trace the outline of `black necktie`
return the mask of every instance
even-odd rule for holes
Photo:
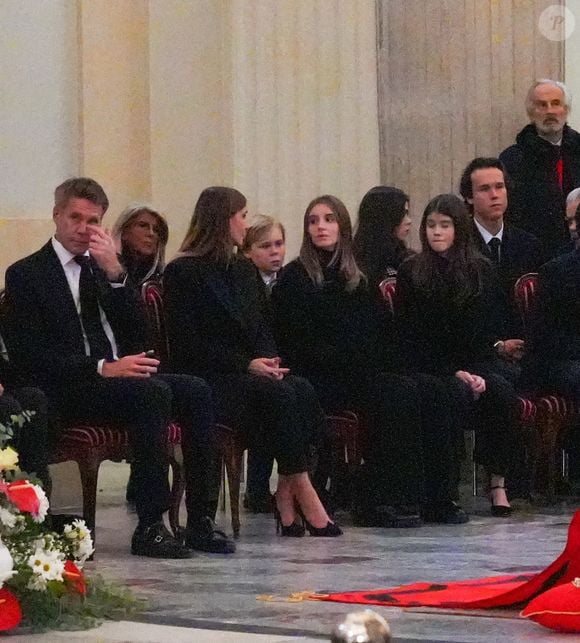
[[[491,255],[492,260],[496,265],[500,265],[500,252],[501,240],[496,237],[492,237],[488,243]]]
[[[79,293],[82,323],[90,348],[90,355],[99,359],[105,358],[112,359],[112,348],[103,328],[101,321],[98,299],[98,291],[96,281],[90,265],[90,260],[88,256],[81,255],[74,258],[77,263],[81,266],[81,271],[79,283]]]

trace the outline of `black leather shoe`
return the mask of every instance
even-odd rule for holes
[[[402,505],[399,506],[380,505],[371,510],[357,513],[354,517],[356,525],[368,527],[391,528],[414,528],[421,527],[423,523],[418,507]]]
[[[133,555],[145,556],[154,558],[175,559],[183,559],[192,557],[191,552],[181,543],[173,537],[162,522],[158,522],[146,527],[137,526],[132,538],[131,551]]]
[[[234,542],[228,538],[224,532],[216,529],[215,523],[208,517],[203,517],[199,522],[192,526],[188,525],[185,534],[185,546],[191,549],[212,553],[221,553],[225,554],[234,553],[236,549]]]
[[[469,522],[469,515],[456,503],[450,500],[446,501],[433,502],[423,507],[422,517],[424,521],[430,523],[453,524],[463,524]]]

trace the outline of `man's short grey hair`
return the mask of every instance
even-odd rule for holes
[[[532,85],[528,91],[526,98],[526,111],[530,117],[534,106],[533,92],[538,86],[547,84],[555,87],[561,90],[563,94],[565,104],[569,112],[572,110],[572,96],[569,90],[564,83],[551,79],[537,79]]]
[[[568,205],[572,203],[577,200],[580,200],[580,187],[573,189],[567,196],[566,201],[566,205]]]

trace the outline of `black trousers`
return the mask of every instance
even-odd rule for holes
[[[349,408],[361,413],[368,429],[368,446],[364,454],[365,470],[360,501],[363,509],[385,504],[420,504],[426,501],[453,499],[457,494],[459,460],[457,456],[456,423],[449,421],[449,398],[443,383],[427,374],[410,377],[384,372],[352,373],[349,379],[333,377],[328,373],[318,378],[311,377],[325,409],[331,411]]]
[[[314,390],[306,379],[289,374],[280,381],[249,373],[207,376],[213,391],[218,421],[231,425],[245,432],[252,447],[273,456],[278,461],[278,470],[281,475],[290,475],[307,471],[310,445],[317,444],[324,429],[324,416]]]
[[[86,421],[98,423],[114,423],[127,426],[134,455],[134,471],[136,491],[136,510],[141,523],[148,524],[158,521],[169,506],[169,488],[166,469],[164,444],[167,425],[172,420],[177,420],[182,427],[182,445],[186,482],[186,502],[189,524],[205,515],[216,516],[218,487],[214,479],[216,468],[213,464],[213,416],[211,391],[204,380],[188,375],[160,374],[147,379],[129,378],[98,378],[52,393],[51,400],[63,421]]]
[[[447,378],[456,413],[464,430],[474,428],[477,436],[475,458],[478,463],[484,465],[489,473],[507,477],[517,456],[517,450],[523,447],[518,431],[518,397],[512,382],[495,372],[493,364],[489,365],[482,363],[464,369],[471,373],[479,375],[486,380],[486,391],[475,401],[468,385],[453,376]]]
[[[31,474],[36,474],[43,484],[48,493],[50,493],[50,478],[48,472],[48,403],[43,391],[37,388],[26,387],[24,388],[8,389],[0,398],[0,422],[6,423],[12,414],[20,414],[23,410],[34,411],[35,415],[21,428],[15,427],[15,432],[13,444],[19,455],[19,466],[21,470]]]

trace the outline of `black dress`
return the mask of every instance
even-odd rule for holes
[[[437,257],[437,271],[434,283],[428,291],[418,287],[413,277],[413,269],[419,257],[415,257],[402,264],[398,274],[395,300],[396,322],[405,368],[412,373],[425,373],[438,377],[448,385],[456,417],[464,428],[478,428],[480,437],[478,441],[478,459],[493,474],[506,475],[515,451],[518,401],[512,384],[496,373],[494,344],[503,334],[503,296],[493,267],[483,257],[473,271],[480,270],[481,288],[478,294],[461,303],[457,302],[447,259]],[[475,403],[468,386],[453,375],[460,369],[483,377],[486,381],[486,390]],[[477,412],[474,418],[468,416],[474,406]],[[468,426],[468,419],[478,424]]]
[[[451,431],[443,411],[432,409],[429,389],[423,382],[393,373],[396,362],[390,315],[377,290],[369,290],[364,282],[349,292],[341,275],[332,267],[324,268],[324,282],[320,288],[312,282],[300,261],[296,260],[285,267],[273,294],[273,305],[276,321],[277,338],[284,356],[292,368],[312,382],[326,410],[353,409],[362,415],[368,431],[368,443],[364,456],[369,473],[363,501],[370,510],[379,505],[418,505],[427,500],[450,500],[455,494],[456,481],[449,468],[453,441],[451,437],[429,446],[428,432],[435,431],[439,434]],[[327,258],[321,252],[322,262]]]
[[[247,372],[250,362],[257,357],[277,357],[278,352],[270,331],[261,313],[254,267],[248,262],[234,257],[227,266],[202,257],[183,256],[170,263],[164,273],[165,309],[170,351],[170,363],[174,371],[200,375],[212,386],[217,418],[243,429],[249,436],[250,446],[268,444],[282,476],[306,472],[309,446],[316,441],[324,420],[316,395],[308,382],[291,374],[279,381]]]

